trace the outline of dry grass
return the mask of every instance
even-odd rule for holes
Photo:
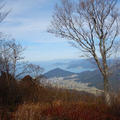
[[[21,106],[19,106],[17,111],[14,114],[14,120],[120,120],[119,114],[116,114],[116,111],[113,106],[110,107],[104,104],[100,104],[84,102],[75,102],[77,103],[71,102],[70,103],[59,101],[55,101],[51,104],[48,103],[44,104],[25,104]],[[119,110],[120,112],[120,109]]]
[[[113,99],[111,107],[104,104],[101,97],[95,97],[92,99],[91,100],[91,96],[83,95],[83,98],[81,94],[82,99],[80,101],[80,99],[77,101],[65,101],[57,99],[50,102],[41,102],[33,103],[29,102],[22,104],[18,105],[17,109],[13,112],[9,113],[7,109],[1,109],[0,114],[0,120],[120,120],[120,101],[119,96],[111,98]],[[83,100],[84,97],[85,100]]]
[[[27,80],[27,82],[20,82],[16,88],[17,88],[14,94],[14,91],[9,94],[9,90],[6,97],[4,98],[4,94],[3,95],[2,94],[0,99],[3,97],[6,101],[3,105],[2,101],[1,103],[2,108],[0,108],[0,120],[120,120],[120,95],[113,95],[112,98],[112,102],[111,106],[108,106],[104,104],[103,97],[101,96],[97,96],[97,97],[91,94],[84,92],[80,92],[72,90],[68,90],[64,89],[54,88],[50,86],[44,86],[33,84],[32,82]]]

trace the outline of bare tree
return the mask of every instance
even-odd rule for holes
[[[14,40],[10,41],[12,42],[8,42],[8,44],[7,44],[11,51],[10,50],[11,54],[10,52],[11,56],[10,54],[10,59],[12,63],[11,64],[11,71],[12,69],[11,73],[14,77],[18,74],[16,72],[18,71],[16,69],[18,68],[16,67],[20,65],[18,64],[22,64],[19,62],[22,62],[20,61],[24,59],[23,54],[24,49],[21,44],[18,43]]]
[[[44,69],[38,65],[32,64],[28,64],[26,71],[37,81],[35,82],[39,82],[37,83],[42,82],[39,80],[41,80],[43,76],[42,77],[42,72],[43,74]]]
[[[6,4],[2,1],[5,1],[3,0],[1,1],[0,2],[0,23],[3,21],[10,12],[12,10],[6,10],[4,9]]]
[[[6,10],[4,9],[5,7],[5,3],[2,2],[4,1],[0,1],[0,23],[3,21],[10,12],[10,10]],[[0,63],[5,63],[5,61],[3,61],[3,60],[0,55],[1,60],[0,58]],[[4,37],[3,36],[2,32],[0,32],[0,38]],[[0,67],[2,67],[2,64],[0,64]],[[0,41],[1,43],[1,39]],[[0,51],[1,51],[1,50],[0,49]]]
[[[24,49],[21,44],[17,43],[14,39],[10,40],[5,40],[7,39],[5,35],[5,39],[4,36],[2,39],[1,37],[0,44],[0,59],[1,57],[0,66],[0,71],[2,71],[6,72],[7,75],[11,74],[14,78],[15,78],[22,74],[23,72],[23,68],[20,69],[21,65],[23,67],[22,63],[23,64],[22,60],[24,59],[23,54]]]
[[[61,0],[61,5],[56,5],[55,11],[53,16],[53,20],[51,21],[51,25],[47,32],[49,32],[61,37],[66,38],[72,41],[73,45],[78,48],[83,52],[85,56],[89,57],[93,57],[103,77],[104,81],[104,91],[105,99],[107,103],[110,103],[109,88],[109,66],[107,62],[107,59],[112,56],[112,52],[114,45],[114,43],[118,41],[119,29],[119,25],[118,21],[119,17],[119,11],[117,8],[117,0],[81,0],[77,1],[67,0]],[[101,58],[102,60],[98,59]]]

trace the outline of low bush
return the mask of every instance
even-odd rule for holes
[[[120,120],[120,116],[115,114],[110,111],[110,107],[104,104],[102,104],[100,105],[86,102],[70,103],[65,102],[67,103],[62,102],[60,103],[56,101],[56,105],[54,102],[51,106],[51,104],[25,104],[21,106],[20,105],[18,109],[14,114],[14,120],[47,120]]]

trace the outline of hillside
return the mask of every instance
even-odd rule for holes
[[[67,81],[65,80],[70,81],[68,80],[73,81],[74,81],[75,84],[80,83],[85,83],[85,84],[87,83],[89,87],[95,87],[99,89],[103,89],[103,80],[101,75],[99,71],[97,70],[91,71],[87,71],[79,73],[76,73],[78,74],[72,72],[66,71],[58,68],[53,70],[52,70],[44,74],[47,78],[52,80],[52,78],[61,78],[62,76],[62,79],[60,80],[64,81],[62,80]],[[112,90],[115,89],[113,90],[118,91],[120,87],[120,77],[119,79],[120,69],[118,68],[114,70],[109,79],[110,81],[110,85]],[[68,84],[70,83],[68,82],[67,82]]]
[[[65,77],[70,76],[75,74],[75,73],[64,70],[60,69],[61,68],[58,68],[54,69],[44,74],[44,76],[48,77],[47,78],[60,77]]]

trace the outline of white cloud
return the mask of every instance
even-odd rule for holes
[[[42,38],[38,35],[41,34],[47,31],[47,27],[48,27],[50,22],[50,18],[46,13],[46,11],[42,11],[42,14],[38,13],[40,12],[36,10],[36,7],[40,7],[44,5],[44,4],[48,4],[48,1],[54,1],[52,0],[5,0],[7,1],[7,5],[8,9],[12,8],[12,11],[3,22],[4,23],[0,24],[0,32],[4,32],[5,33],[10,34],[14,37],[16,38],[20,38],[29,39],[31,37],[30,41],[35,41],[36,38],[37,43]],[[28,13],[29,15],[31,10],[31,12],[33,12],[30,17],[26,17]],[[34,12],[38,12],[35,14],[39,15],[37,17],[35,16],[34,18]],[[44,42],[46,41],[44,40],[43,40]],[[37,39],[36,37],[37,35]]]
[[[37,5],[39,5],[40,8],[42,6],[49,1],[51,0],[6,0],[6,6],[8,9],[12,9],[12,15],[16,15],[22,13],[24,13],[24,11],[28,11],[33,8]]]
[[[10,19],[12,18],[8,19],[7,19],[2,23],[4,24],[0,24],[0,32],[1,32],[5,33],[10,34],[17,39],[21,39],[26,41],[35,42],[45,42],[43,43],[48,42],[46,43],[53,42],[64,42],[66,41],[56,38],[55,36],[48,33],[47,32],[47,28],[49,25],[50,20],[46,19],[32,19],[16,18]]]
[[[8,32],[14,32],[15,30],[16,33],[23,32],[23,33],[27,31],[35,31],[33,30],[45,31],[47,28],[49,24],[48,20],[40,19],[24,19],[18,18],[15,18],[11,19],[7,19],[3,22],[4,23],[0,25],[0,30]]]

